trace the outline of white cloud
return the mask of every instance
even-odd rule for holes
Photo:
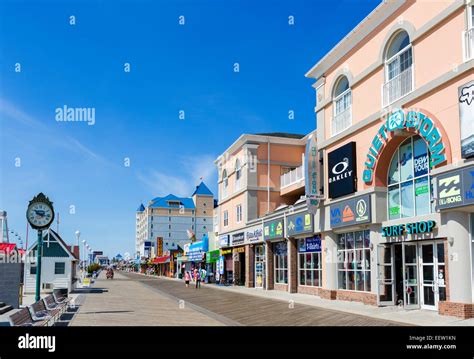
[[[216,181],[216,171],[214,163],[215,156],[209,155],[196,155],[194,156],[180,156],[177,160],[176,167],[180,167],[182,171],[180,175],[176,175],[153,170],[143,173],[138,174],[138,178],[151,192],[151,196],[163,196],[169,194],[186,197],[191,195],[196,185],[200,183],[200,177],[213,192],[213,188]]]

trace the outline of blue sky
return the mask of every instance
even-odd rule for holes
[[[25,240],[26,230],[25,210],[29,200],[40,191],[49,196],[60,215],[59,232],[68,243],[74,243],[74,233],[78,228],[93,249],[102,250],[109,255],[134,251],[135,211],[141,201],[168,194],[190,195],[201,176],[213,192],[217,192],[217,176],[213,160],[243,133],[274,132],[307,133],[315,128],[314,109],[315,96],[311,81],[303,74],[378,5],[379,1],[276,1],[219,0],[167,1],[3,1],[0,5],[0,209],[8,211],[9,226]],[[57,122],[54,109],[65,106],[95,108],[95,124],[91,126],[84,122]],[[185,17],[185,26],[178,25],[180,15]],[[295,25],[288,25],[288,16],[294,16]],[[124,63],[130,63],[130,72],[124,72]],[[295,119],[288,119],[289,110],[294,111]],[[76,24],[70,26],[70,16],[75,16]],[[240,72],[234,72],[234,63],[239,63]],[[14,71],[17,63],[21,64],[21,72]],[[184,111],[185,119],[179,119],[179,111]],[[130,159],[130,167],[124,166],[126,157]],[[31,244],[35,234],[29,230]]]

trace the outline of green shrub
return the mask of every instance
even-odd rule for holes
[[[101,268],[100,264],[96,263],[94,263],[90,264],[87,268],[87,272],[89,273],[93,273],[95,271],[99,271]]]

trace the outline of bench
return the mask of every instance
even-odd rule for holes
[[[43,299],[43,300],[47,310],[57,310],[61,312],[62,313],[64,313],[67,308],[66,302],[61,304],[57,303],[56,302],[53,295],[52,294],[47,296]]]
[[[40,299],[39,301],[34,303],[30,308],[32,312],[32,316],[34,320],[46,320],[49,322],[51,319],[54,323],[56,321],[61,313],[61,309],[57,308],[53,309],[47,309],[44,301]]]
[[[70,300],[71,299],[67,297],[67,293],[66,295],[63,294],[59,291],[53,291],[53,297],[56,303],[60,305],[67,305]]]
[[[49,320],[34,320],[28,307],[26,307],[21,309],[15,313],[9,316],[9,321],[11,326],[43,326],[47,325],[48,321]]]

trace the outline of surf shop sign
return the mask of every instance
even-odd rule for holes
[[[388,115],[386,122],[382,125],[372,141],[365,161],[363,175],[363,181],[367,184],[372,183],[375,169],[378,160],[383,149],[389,140],[389,135],[396,131],[411,131],[420,135],[427,144],[431,156],[430,167],[432,168],[446,161],[445,148],[440,130],[435,125],[432,119],[427,115],[419,111],[411,110],[406,112],[401,109]]]

